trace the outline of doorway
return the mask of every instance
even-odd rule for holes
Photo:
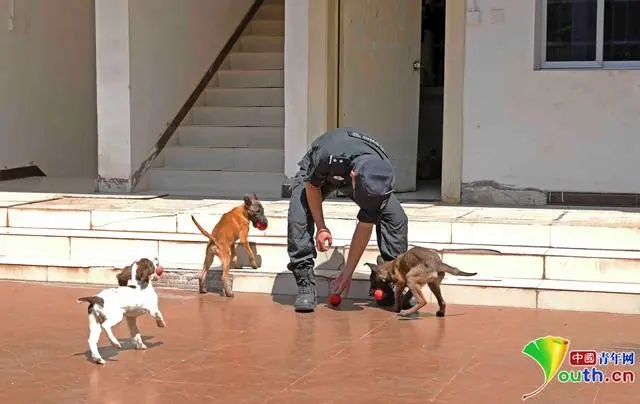
[[[445,54],[445,28],[446,0],[422,0],[420,91],[418,137],[416,180],[416,190],[414,195],[403,195],[403,199],[407,198],[424,201],[441,201],[442,166],[443,156],[443,122]]]

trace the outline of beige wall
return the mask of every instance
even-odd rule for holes
[[[98,72],[98,133],[100,190],[130,190],[130,177],[152,153],[156,142],[188,98],[252,4],[254,0],[96,0]],[[145,190],[144,177],[135,190]]]
[[[0,0],[0,168],[11,168],[35,163],[49,176],[73,176],[94,177],[97,170],[95,51],[94,0],[14,0],[15,8],[14,31],[9,30],[8,21],[11,14],[11,0]]]
[[[132,166],[135,171],[149,155],[159,137],[190,95],[250,7],[254,0],[129,0],[129,11],[131,106]]]
[[[464,84],[463,182],[493,180],[503,184],[559,191],[636,192],[640,189],[640,176],[635,173],[640,156],[640,138],[637,134],[640,123],[640,70],[592,70],[534,71],[534,29],[535,1],[477,0],[482,17],[482,24],[466,26],[466,58]],[[492,9],[504,10],[504,22],[494,18],[501,13],[495,10],[492,24]]]

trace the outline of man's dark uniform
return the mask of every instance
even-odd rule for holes
[[[324,199],[333,191],[338,189],[345,194],[361,208],[356,217],[360,222],[376,224],[377,243],[382,257],[385,261],[393,260],[400,254],[406,252],[408,247],[408,228],[407,217],[397,198],[391,193],[393,184],[393,170],[388,156],[381,145],[370,136],[351,128],[338,128],[324,134],[317,138],[299,163],[300,169],[291,183],[291,196],[288,214],[288,252],[290,259],[288,268],[294,275],[298,288],[298,294],[295,304],[296,311],[313,311],[317,303],[314,273],[314,260],[317,256],[314,240],[314,221],[308,206],[304,183],[308,182],[320,188]],[[356,189],[354,193],[350,175],[352,168],[357,172]],[[373,195],[378,195],[387,193],[382,202]]]

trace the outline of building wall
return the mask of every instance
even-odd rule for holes
[[[155,143],[190,95],[252,4],[252,0],[129,0],[129,34],[131,125],[131,166],[134,172],[153,150]]]
[[[481,25],[466,25],[466,56],[464,85],[463,183],[490,180],[519,187],[531,187],[549,191],[598,192],[640,192],[640,176],[635,171],[640,158],[640,138],[637,134],[640,126],[640,70],[592,70],[534,71],[535,19],[535,1],[477,0],[481,14]],[[503,10],[503,21],[498,10]]]
[[[36,164],[49,176],[95,177],[97,169],[96,99],[94,0],[14,0],[15,8],[14,30],[9,30],[8,22],[11,15],[11,0],[0,0],[0,169]]]

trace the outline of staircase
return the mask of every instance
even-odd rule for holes
[[[164,148],[164,166],[151,168],[148,174],[150,191],[179,195],[194,195],[238,198],[247,192],[254,192],[263,197],[279,197],[284,175],[284,0],[267,0],[250,23],[191,113],[174,136],[178,141]]]

